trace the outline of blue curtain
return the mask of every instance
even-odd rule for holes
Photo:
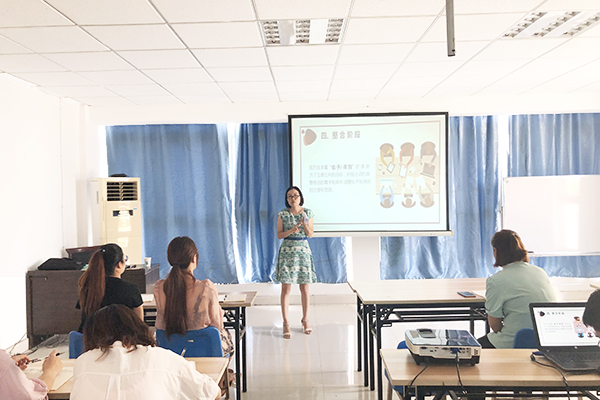
[[[235,215],[237,234],[237,245],[244,282],[268,282],[273,280],[278,249],[280,242],[277,238],[276,225],[278,212],[285,207],[285,191],[290,184],[289,138],[287,124],[242,124],[236,136],[237,147]],[[346,252],[344,238],[313,238],[308,241],[313,255],[318,282],[326,283],[340,283],[346,281]],[[310,197],[305,197],[305,205],[310,209]]]
[[[448,190],[449,195],[450,227],[454,232],[453,237],[381,237],[381,279],[453,278],[470,277],[484,277],[493,274],[493,255],[490,243],[491,237],[499,228],[499,185],[498,138],[497,119],[493,116],[481,117],[450,117],[449,122],[449,169]]]
[[[533,176],[600,174],[600,114],[582,114],[515,115],[510,118],[510,144],[508,176],[512,177]],[[600,263],[600,256],[572,256],[568,257],[532,257],[531,262],[545,269],[550,276],[598,277],[597,267]]]
[[[147,125],[143,126],[118,126],[106,127],[109,174],[121,173],[140,178],[142,203],[144,242],[144,254],[161,264],[161,277],[165,277],[170,269],[166,254],[168,244],[175,236],[189,236],[195,241],[199,252],[198,268],[193,273],[199,279],[208,278],[217,283],[237,283],[233,247],[233,236],[231,222],[231,197],[228,185],[228,145],[226,127],[222,125]]]

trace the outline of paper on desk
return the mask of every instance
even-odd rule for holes
[[[56,378],[52,387],[50,390],[56,390],[59,388],[73,376],[73,367],[64,367],[59,373]],[[29,379],[38,378],[42,375],[42,370],[41,361],[38,366],[29,366],[24,371],[26,375]]]
[[[141,294],[143,302],[150,302],[154,301],[154,299],[153,294]]]
[[[238,294],[235,293],[231,294],[220,294],[218,295],[219,299],[219,302],[241,302],[245,301],[246,295],[244,294]]]
[[[473,290],[472,292],[478,296],[485,298],[486,298],[486,290]]]

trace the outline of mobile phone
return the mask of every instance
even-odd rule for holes
[[[461,291],[457,292],[460,296],[468,298],[476,297],[477,296],[473,293],[468,291]]]

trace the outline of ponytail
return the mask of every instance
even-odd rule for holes
[[[107,277],[112,276],[119,262],[123,261],[123,252],[119,245],[113,244],[106,244],[93,254],[91,258],[87,269],[79,280],[79,300],[80,306],[84,313],[89,316],[99,309],[105,294],[105,290]]]

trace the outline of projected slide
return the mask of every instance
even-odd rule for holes
[[[315,232],[389,232],[448,231],[447,206],[446,113],[430,114],[380,114],[333,116],[290,116],[292,156],[292,182],[303,190],[307,206],[315,212]]]

